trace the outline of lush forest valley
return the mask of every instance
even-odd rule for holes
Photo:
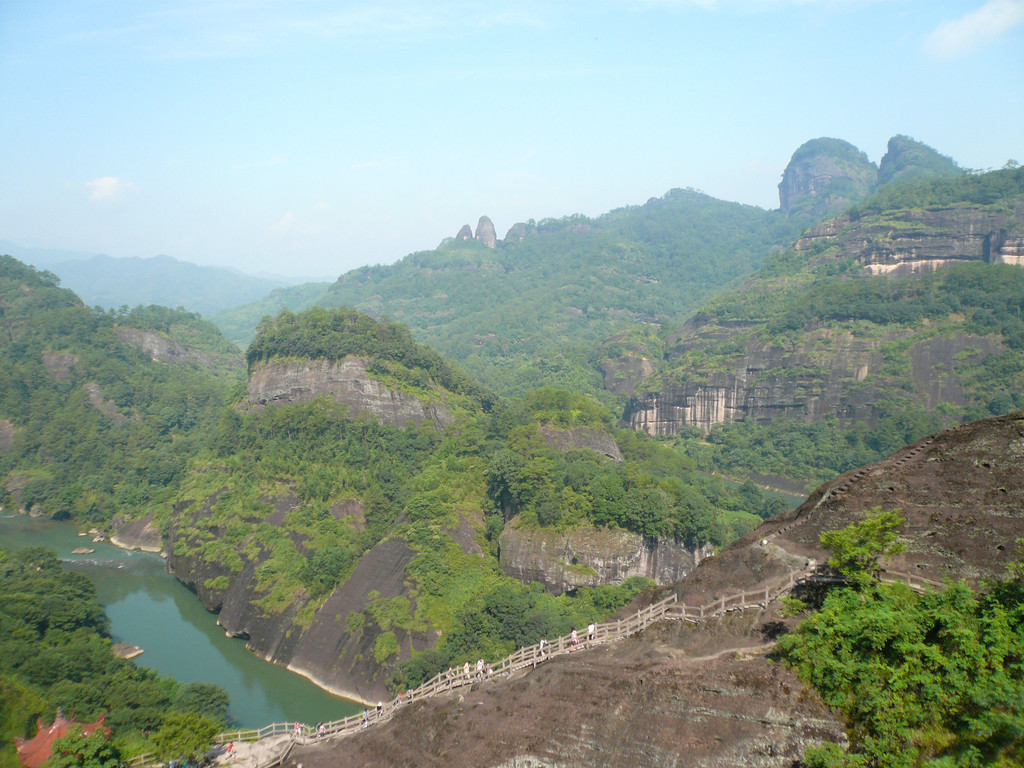
[[[265,298],[209,315],[157,306],[91,307],[52,274],[0,256],[0,508],[65,520],[119,537],[130,547],[143,530],[163,541],[169,569],[258,654],[363,702],[415,687],[452,665],[502,658],[516,649],[613,616],[651,586],[679,581],[705,558],[792,507],[818,485],[949,426],[1024,409],[1024,167],[973,174],[911,138],[895,136],[879,166],[846,142],[819,138],[798,149],[780,187],[783,207],[769,212],[682,189],[596,218],[577,216],[518,224],[498,243],[458,237],[389,265],[343,273],[335,283],[277,288]],[[985,593],[960,585],[926,598],[863,580],[873,561],[856,569],[836,560],[849,586],[802,610],[805,622],[779,646],[804,681],[849,719],[851,742],[810,751],[808,765],[1019,765],[1024,741],[1024,627],[1019,568]],[[115,753],[175,756],[196,750],[226,724],[229,702],[215,686],[179,683],[112,656],[109,626],[85,577],[63,571],[51,552],[0,550],[0,766],[18,766],[13,744],[60,709],[88,722],[105,712]],[[943,648],[958,676],[935,681],[919,669],[879,672],[875,658],[856,656],[857,637],[884,624],[891,628],[893,657]],[[826,182],[798,184],[825,163]],[[905,688],[891,689],[887,679],[912,676]],[[982,680],[966,673],[974,666],[994,671]],[[953,714],[940,712],[939,699],[956,702]]]

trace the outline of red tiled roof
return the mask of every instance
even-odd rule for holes
[[[40,768],[51,755],[52,745],[55,740],[67,734],[71,727],[76,726],[81,727],[85,734],[89,735],[104,727],[105,715],[101,715],[98,720],[90,724],[79,724],[73,719],[69,720],[58,714],[51,726],[44,726],[41,720],[37,720],[37,734],[32,738],[27,740],[18,738],[14,739],[18,757],[25,768]],[[108,734],[110,729],[105,729]]]

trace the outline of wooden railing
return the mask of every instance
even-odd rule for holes
[[[466,686],[495,679],[577,650],[615,641],[629,636],[666,617],[677,599],[674,594],[626,618],[596,625],[594,636],[588,639],[585,630],[578,632],[578,643],[573,646],[571,633],[546,642],[543,650],[540,643],[520,649],[489,667],[492,671],[479,673],[473,666],[468,675],[461,668],[450,676],[446,670],[412,690],[404,693],[377,708],[371,707],[366,712],[323,724],[322,734],[302,723],[296,731],[295,723],[275,723],[260,729],[244,729],[221,733],[214,739],[218,743],[257,741],[279,735],[290,734],[294,743],[311,744],[326,738],[344,735],[389,721],[397,710],[408,703]],[[269,763],[259,768],[272,768]]]
[[[808,572],[793,571],[781,585],[734,593],[699,605],[678,604],[675,594],[649,606],[626,618],[596,625],[594,636],[588,639],[585,631],[578,633],[578,642],[574,646],[570,634],[553,639],[542,648],[540,643],[522,648],[490,666],[490,672],[478,672],[475,666],[467,673],[462,669],[440,673],[411,691],[403,693],[378,707],[370,707],[362,713],[323,724],[321,732],[307,725],[292,723],[275,723],[260,729],[245,729],[221,733],[214,739],[218,743],[257,741],[279,735],[290,735],[289,744],[270,762],[262,764],[258,768],[272,768],[282,762],[295,744],[308,745],[329,738],[352,734],[362,729],[388,722],[403,705],[465,686],[496,679],[574,651],[616,641],[634,634],[663,619],[683,620],[698,623],[732,611],[764,607],[800,583],[816,581],[843,581],[833,577],[817,577]],[[906,583],[913,589],[919,591],[942,586],[939,582],[900,572],[890,571],[879,574],[880,581]]]
[[[897,571],[883,571],[878,574],[878,579],[883,582],[890,583],[904,583],[916,592],[924,592],[930,589],[940,588],[944,586],[942,582],[929,579],[913,574],[905,573]]]
[[[144,768],[144,766],[155,765],[160,762],[154,753],[144,753],[128,760],[122,762],[122,764],[128,768]]]

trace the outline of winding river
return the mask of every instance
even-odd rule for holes
[[[222,686],[231,696],[230,714],[240,727],[256,728],[275,722],[299,721],[311,724],[341,718],[359,711],[360,704],[327,693],[299,675],[264,661],[247,650],[243,641],[227,637],[217,625],[215,616],[203,608],[197,597],[164,570],[164,560],[156,554],[123,550],[104,542],[93,543],[89,537],[79,536],[75,525],[25,517],[0,515],[0,544],[13,549],[29,546],[45,546],[55,550],[68,568],[86,574],[96,586],[98,597],[110,618],[114,640],[137,645],[145,651],[133,661],[184,682],[209,682]],[[80,547],[94,550],[91,554],[75,555],[71,551]]]

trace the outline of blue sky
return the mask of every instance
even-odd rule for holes
[[[0,237],[22,245],[145,257],[163,253],[188,261],[290,275],[333,276],[358,265],[393,262],[412,250],[428,249],[486,213],[501,236],[516,221],[581,213],[595,215],[684,186],[722,198],[774,209],[780,175],[797,146],[820,135],[847,139],[878,162],[893,134],[911,135],[970,168],[999,168],[1010,158],[1024,161],[1024,0],[572,0],[319,2],[302,0],[0,0]]]

